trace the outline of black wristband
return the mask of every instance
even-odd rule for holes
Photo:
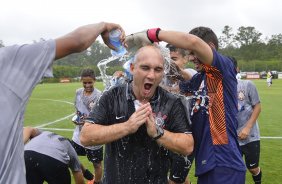
[[[163,128],[162,128],[158,126],[157,129],[157,133],[158,133],[156,137],[153,137],[153,140],[156,140],[160,138],[164,135],[164,131]]]
[[[155,141],[163,136],[163,133],[160,134],[153,138],[154,141],[155,139]]]
[[[158,36],[160,31],[161,31],[160,27],[158,30],[157,28],[156,35],[157,40],[161,41],[160,40]]]
[[[87,168],[83,173],[84,178],[88,180],[93,180],[94,176]]]

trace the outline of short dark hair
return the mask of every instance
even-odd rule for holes
[[[202,27],[197,27],[191,30],[189,33],[197,36],[207,43],[209,44],[210,42],[214,44],[216,50],[218,50],[218,39],[216,35],[212,30],[213,29],[211,29],[207,27],[204,27],[200,26]]]
[[[171,51],[169,52],[177,52],[183,56],[184,58],[187,54],[188,56],[188,54],[187,50],[180,48],[178,48],[171,44],[167,44],[166,47],[167,48]]]
[[[89,68],[85,68],[87,69],[83,69],[81,73],[81,78],[84,77],[90,77],[94,79],[95,80],[96,79],[94,70],[93,70]]]

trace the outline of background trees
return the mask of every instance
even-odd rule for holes
[[[246,27],[242,26],[238,28],[236,33],[234,33],[232,28],[227,25],[222,29],[222,34],[219,38],[220,52],[226,55],[230,55],[235,57],[239,62],[239,67],[244,71],[265,71],[269,69],[274,70],[282,71],[282,34],[273,35],[269,38],[265,38],[264,40],[261,38],[262,34],[253,27],[250,26]]]
[[[219,41],[219,49],[221,53],[237,58],[241,70],[246,71],[265,71],[269,69],[272,70],[282,71],[282,34],[272,35],[270,37],[262,38],[262,33],[258,31],[255,27],[249,26],[240,26],[236,31],[227,24],[222,30],[221,34],[218,35]],[[83,52],[76,54],[72,54],[55,62],[54,69],[54,77],[58,78],[65,77],[78,77],[82,69],[86,67],[90,67],[94,69],[97,75],[101,75],[97,66],[98,62],[111,56],[110,49],[98,41],[96,41],[90,48]],[[107,70],[107,74],[109,75],[113,74],[115,70],[122,70],[122,63],[114,61]],[[0,48],[4,46],[3,40],[0,40]],[[41,38],[38,40],[41,41],[45,39]]]

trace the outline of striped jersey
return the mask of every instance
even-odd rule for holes
[[[217,167],[226,167],[241,171],[246,171],[245,167],[239,148],[236,131],[238,124],[236,117],[238,111],[237,104],[237,88],[236,71],[232,61],[227,57],[226,57],[213,50],[213,61],[211,66],[203,65],[203,71],[193,76],[189,87],[193,95],[193,99],[191,105],[191,111],[192,131],[195,143],[194,152],[195,150],[196,175],[198,176],[207,172]]]

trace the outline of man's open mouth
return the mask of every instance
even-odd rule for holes
[[[150,93],[151,89],[153,85],[154,84],[146,83],[144,85],[145,92],[146,94]]]

